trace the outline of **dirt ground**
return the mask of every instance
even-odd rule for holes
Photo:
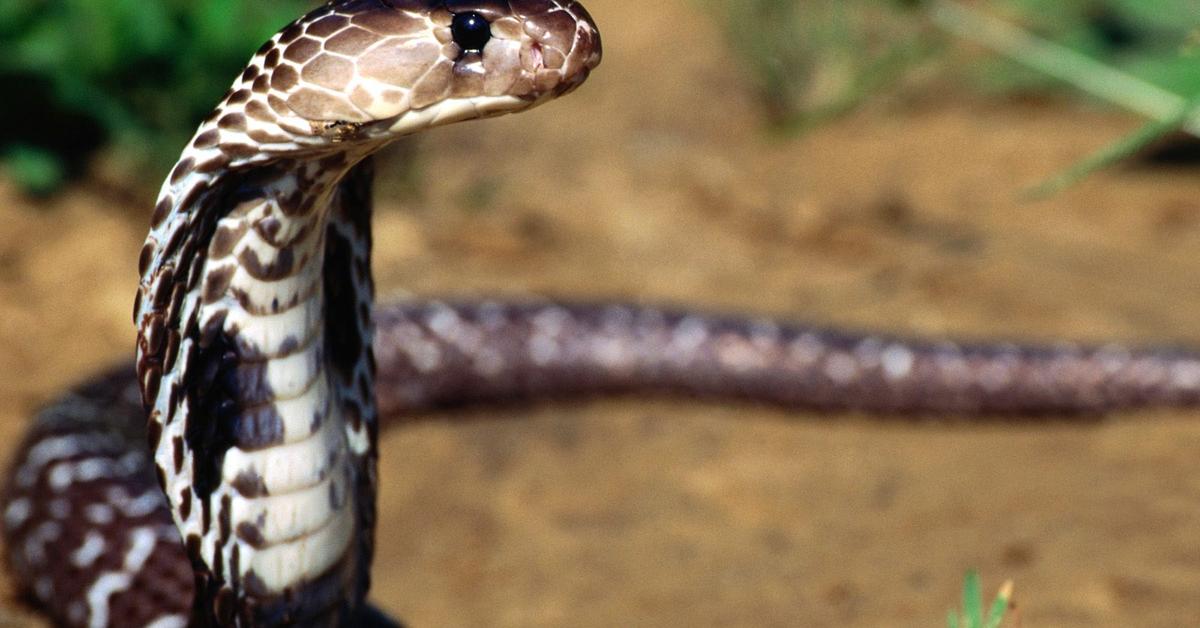
[[[604,34],[607,60],[581,92],[530,114],[436,131],[419,144],[420,194],[380,185],[376,268],[383,295],[524,295],[678,303],[826,324],[935,336],[1200,344],[1200,295],[1195,266],[1200,247],[1200,200],[1195,169],[1132,166],[1105,173],[1049,201],[1020,202],[1019,191],[1136,126],[1136,120],[1078,103],[992,101],[934,82],[791,141],[766,136],[738,70],[709,21],[685,0],[644,3],[633,20],[623,0],[590,1]],[[794,414],[748,405],[621,399],[456,412],[391,431],[383,440],[381,521],[373,598],[412,626],[942,626],[967,568],[979,568],[990,591],[1012,577],[1024,627],[1181,626],[1200,619],[1200,429],[1193,411],[1117,415],[1099,424],[987,424]],[[136,259],[150,204],[83,185],[46,204],[31,204],[0,182],[0,439],[14,443],[31,412],[65,386],[129,354]],[[32,621],[9,595],[0,602],[0,624]]]

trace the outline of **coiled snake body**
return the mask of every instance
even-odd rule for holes
[[[18,454],[4,497],[3,524],[11,568],[30,597],[62,625],[360,625],[372,617],[364,603],[373,542],[377,419],[443,404],[549,394],[650,390],[753,399],[792,406],[896,412],[1080,412],[1149,404],[1192,404],[1200,399],[1200,357],[1176,352],[929,344],[618,305],[408,303],[372,311],[369,155],[393,139],[431,126],[524,110],[578,87],[600,60],[600,36],[584,8],[572,0],[339,0],[287,26],[261,49],[196,135],[165,183],[140,260],[141,283],[133,317],[138,326],[137,360],[71,392],[39,415]]]

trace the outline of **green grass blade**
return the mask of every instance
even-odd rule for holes
[[[1185,104],[1186,98],[1064,46],[1041,38],[1013,25],[972,8],[950,0],[934,0],[929,8],[934,22],[950,32],[993,49],[1006,57],[1073,86],[1093,96],[1156,120],[1167,121]],[[1189,132],[1200,134],[1200,121],[1188,119],[1184,121]]]
[[[964,580],[963,593],[963,611],[968,627],[977,628],[983,625],[982,602],[982,595],[979,574],[973,570],[968,572]]]
[[[1125,159],[1166,135],[1179,129],[1195,115],[1200,98],[1189,102],[1174,115],[1167,119],[1149,122],[1134,132],[1105,147],[1057,174],[1025,191],[1023,196],[1031,200],[1043,199],[1054,195],[1072,186],[1095,172],[1109,167]]]
[[[1012,580],[1005,582],[992,605],[983,628],[1000,628],[1012,599],[1013,587]]]

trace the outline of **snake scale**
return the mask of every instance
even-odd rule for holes
[[[1144,405],[1189,405],[1200,402],[1200,355],[1181,351],[1069,346],[962,345],[840,333],[757,320],[616,304],[405,302],[371,309],[371,154],[398,137],[443,124],[524,110],[576,89],[601,60],[600,34],[584,8],[572,0],[335,0],[287,26],[262,47],[193,139],[165,182],[140,259],[141,284],[135,304],[137,359],[76,388],[40,412],[15,456],[2,503],[8,563],[22,591],[60,626],[389,625],[365,603],[375,524],[376,444],[380,418],[403,417],[434,406],[541,396],[639,391],[744,399],[802,408],[909,413],[1090,413]]]

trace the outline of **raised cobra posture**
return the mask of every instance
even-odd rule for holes
[[[335,0],[290,24],[262,47],[194,137],[164,184],[140,260],[141,280],[133,315],[138,328],[136,368],[126,365],[79,387],[40,413],[16,456],[4,496],[3,525],[10,567],[19,585],[57,624],[73,626],[361,625],[380,620],[365,604],[375,525],[376,436],[379,419],[443,404],[538,395],[643,390],[744,398],[800,407],[898,412],[1012,413],[1089,412],[1136,405],[1196,403],[1200,398],[1200,357],[1190,353],[1099,348],[963,346],[831,333],[771,323],[616,305],[404,303],[372,311],[369,156],[390,141],[429,127],[528,109],[577,88],[602,58],[599,32],[584,8],[573,0]]]

